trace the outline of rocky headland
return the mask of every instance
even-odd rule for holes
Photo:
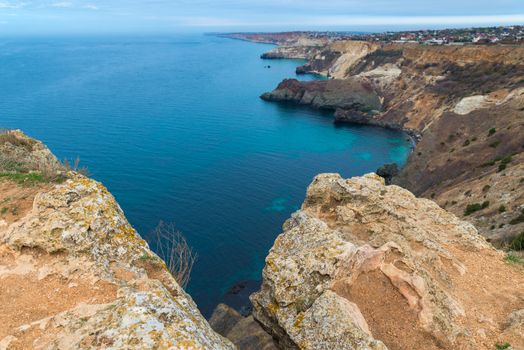
[[[321,74],[332,79],[324,81],[306,82],[285,79],[274,91],[263,94],[262,99],[301,104],[334,111],[335,122],[364,124],[404,130],[414,137],[417,143],[405,166],[392,181],[419,196],[434,199],[440,206],[473,223],[482,234],[500,247],[507,246],[524,233],[524,169],[522,165],[524,146],[524,47],[516,45],[467,46],[434,46],[405,43],[387,43],[344,40],[329,40],[322,47],[303,46],[308,64],[297,68],[297,72]],[[299,45],[290,38],[275,49],[281,52]]]
[[[0,133],[0,263],[0,349],[236,349],[233,344],[213,331],[190,297],[177,283],[162,260],[154,253],[128,222],[116,201],[103,185],[74,171],[64,168],[43,144],[17,131]],[[17,165],[9,163],[17,158]]]

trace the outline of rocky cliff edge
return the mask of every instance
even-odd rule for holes
[[[27,179],[41,180],[39,171],[20,175],[14,171],[3,171],[0,180],[0,305],[0,349],[235,349],[231,343],[214,332],[199,312],[195,304],[170,274],[164,262],[150,250],[147,244],[130,225],[112,195],[100,183],[74,172],[69,172],[58,181],[15,182],[23,175]],[[42,143],[31,139],[20,132],[4,132],[0,144],[0,153],[4,156],[18,149],[20,159],[57,164],[56,159]]]
[[[282,349],[494,349],[497,344],[518,349],[524,348],[524,275],[521,264],[511,262],[505,254],[493,248],[470,223],[462,221],[430,200],[417,198],[408,191],[396,186],[385,186],[382,178],[372,174],[346,180],[335,174],[324,174],[316,177],[308,189],[304,205],[283,226],[284,231],[276,240],[266,260],[261,290],[253,295],[254,316],[278,341]]]

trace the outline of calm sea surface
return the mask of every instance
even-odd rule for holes
[[[199,35],[157,38],[92,38],[0,39],[0,127],[19,128],[46,143],[59,158],[80,158],[95,179],[102,181],[116,197],[131,223],[146,238],[159,221],[175,222],[199,255],[188,290],[204,313],[208,315],[230,287],[240,280],[259,280],[265,257],[286,218],[301,205],[307,186],[315,175],[322,172],[338,172],[347,177],[373,171],[386,162],[404,163],[411,146],[402,133],[378,128],[357,126],[335,126],[330,115],[311,110],[265,102],[259,99],[260,94],[274,88],[283,78],[295,76],[294,68],[304,62],[288,60],[264,61],[258,57],[272,46]],[[300,79],[315,79],[311,75]]]

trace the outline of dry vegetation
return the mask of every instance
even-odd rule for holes
[[[79,167],[79,158],[77,158],[73,164],[66,160],[62,163],[49,153],[41,151],[46,148],[40,143],[34,140],[24,136],[17,132],[0,129],[0,179],[7,179],[22,185],[33,185],[37,183],[58,183],[66,180],[68,171],[75,171],[83,174],[87,174],[87,169]]]
[[[189,245],[183,235],[178,231],[173,223],[165,223],[161,221],[153,231],[152,236],[156,241],[156,249],[158,254],[166,263],[168,269],[178,283],[182,288],[186,287],[190,279],[191,272],[194,264],[197,258],[197,255]]]

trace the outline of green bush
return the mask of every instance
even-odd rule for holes
[[[486,208],[489,207],[489,201],[486,201],[481,204],[480,203],[468,204],[464,212],[464,216],[467,216],[473,213]]]
[[[506,211],[506,207],[503,205],[501,205],[498,210],[500,214],[501,213],[502,213]]]
[[[500,159],[501,164],[508,164],[512,161],[512,157],[513,156],[510,155],[506,156]]]
[[[505,170],[507,168],[507,164],[509,164],[511,162],[512,158],[511,156],[506,156],[500,159],[500,163],[498,167],[498,172]]]
[[[491,128],[488,132],[488,136],[491,136],[496,133],[496,129],[495,128]]]

